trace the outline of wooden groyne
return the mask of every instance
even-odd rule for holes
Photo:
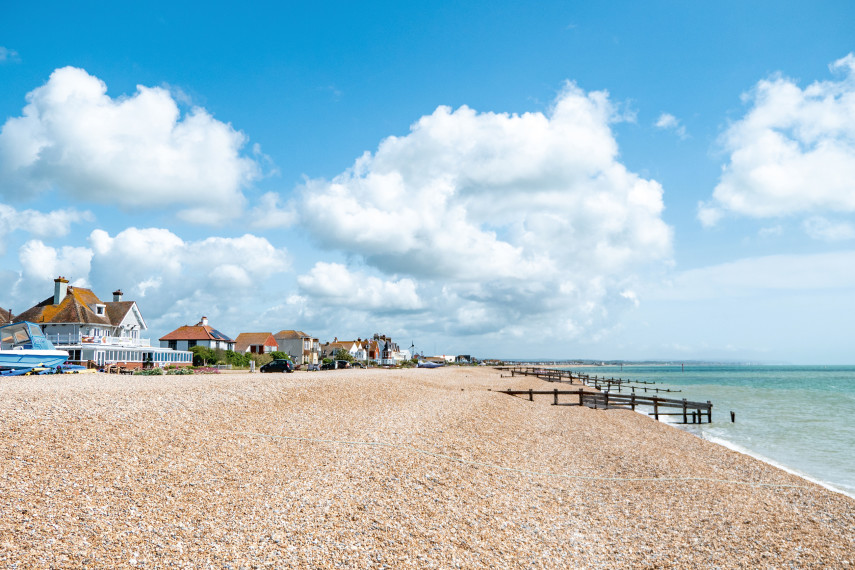
[[[581,387],[574,390],[532,390],[503,390],[499,392],[514,396],[527,395],[529,400],[533,401],[535,395],[545,395],[553,397],[552,405],[572,405],[585,406],[596,409],[628,409],[635,410],[639,406],[653,409],[648,413],[657,420],[662,416],[675,416],[681,419],[683,424],[712,423],[712,403],[660,397],[657,392],[677,392],[678,390],[632,386],[633,382],[621,379],[609,379],[563,370],[534,367],[503,367],[500,369],[510,371],[512,376],[534,376],[549,382],[559,382],[572,384],[576,381],[594,390],[586,390]],[[653,392],[657,394],[652,396],[637,394],[635,389]],[[653,382],[638,382],[638,384],[653,384]]]
[[[601,390],[615,391],[620,394],[625,390],[632,393],[641,392],[646,393],[650,392],[655,393],[676,393],[682,390],[648,387],[656,383],[651,381],[635,381],[595,376],[564,370],[536,367],[526,367],[518,366],[512,367],[504,366],[496,369],[511,372],[512,377],[517,375],[528,376],[534,376],[550,382],[562,382],[573,383],[576,379],[582,384]]]

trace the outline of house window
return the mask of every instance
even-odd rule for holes
[[[169,340],[168,343],[168,348],[175,350],[177,350],[177,341],[175,340]]]
[[[197,346],[197,341],[195,340],[189,340],[188,343],[188,349],[192,347]]]

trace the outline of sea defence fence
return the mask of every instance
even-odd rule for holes
[[[596,409],[635,409],[640,406],[651,408],[650,415],[659,420],[661,416],[676,416],[681,418],[683,424],[694,423],[711,423],[712,402],[691,402],[685,399],[664,398],[657,395],[651,396],[637,394],[635,388],[658,392],[675,392],[679,390],[630,386],[634,383],[628,380],[599,378],[564,370],[530,367],[499,367],[500,370],[509,370],[512,376],[534,376],[549,382],[560,382],[572,384],[576,381],[593,390],[581,388],[574,390],[532,390],[503,390],[499,392],[515,396],[527,395],[531,402],[535,395],[553,395],[553,405],[574,405],[585,406]],[[653,382],[638,382],[638,384],[653,384]],[[567,396],[576,396],[569,402]],[[559,401],[559,396],[563,396],[563,401]]]

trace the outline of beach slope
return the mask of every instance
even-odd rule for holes
[[[855,563],[855,500],[634,412],[551,405],[551,398],[514,398],[489,389],[553,387],[534,378],[505,378],[487,367],[401,370],[344,370],[309,373],[139,377],[89,374],[5,379],[0,384],[0,565],[7,567],[396,567],[800,567],[852,567]]]

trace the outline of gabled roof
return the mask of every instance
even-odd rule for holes
[[[74,287],[68,286],[66,297],[58,304],[53,304],[54,297],[52,296],[16,316],[15,321],[30,321],[36,323],[62,323],[95,324],[113,326],[119,325],[134,303],[130,301],[126,302],[103,302],[89,289],[81,287]],[[95,305],[105,305],[105,315],[98,315],[91,309]]]
[[[278,339],[280,338],[285,339],[291,339],[314,338],[302,331],[290,330],[282,330],[277,333],[273,336]]]
[[[235,340],[235,352],[246,352],[250,346],[274,346],[278,348],[276,341],[272,334],[268,332],[264,332],[260,333],[240,333]]]
[[[325,350],[336,349],[341,349],[350,350],[354,344],[359,344],[355,341],[335,341],[322,345]]]
[[[131,310],[135,303],[134,301],[119,301],[117,302],[111,302],[105,303],[107,316],[113,325],[119,325]]]
[[[235,341],[210,326],[198,324],[194,326],[184,325],[162,337],[158,340],[164,341],[173,340],[211,340],[224,341],[228,343],[234,343]]]

